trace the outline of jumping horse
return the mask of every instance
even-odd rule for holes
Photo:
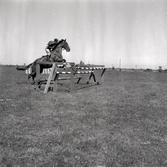
[[[32,76],[33,83],[35,83],[36,71],[36,67],[38,63],[43,62],[41,63],[46,62],[66,62],[65,58],[64,60],[62,54],[62,50],[64,49],[67,51],[65,52],[70,52],[70,48],[67,42],[66,43],[66,39],[63,39],[59,41],[52,50],[50,56],[47,55],[37,59],[32,63],[28,65],[23,67],[24,66],[17,66],[16,68],[17,70],[21,70],[25,71],[27,69],[31,67],[31,72],[28,76],[28,83],[29,81],[29,80]],[[40,73],[42,73],[44,68],[50,68],[53,66],[50,64],[41,64],[40,67]]]

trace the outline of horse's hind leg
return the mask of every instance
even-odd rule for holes
[[[33,80],[32,84],[36,84],[35,83],[34,77],[35,79],[35,73],[33,71],[32,73],[28,75],[28,83],[31,83],[29,81],[32,76],[32,82]]]
[[[28,77],[28,83],[31,83],[29,81],[31,77],[31,74],[29,74]]]

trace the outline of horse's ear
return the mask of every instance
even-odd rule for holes
[[[66,42],[66,39],[65,40]]]

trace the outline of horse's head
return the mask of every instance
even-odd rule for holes
[[[62,47],[63,48],[67,51],[65,52],[70,52],[71,49],[70,48],[65,38],[65,41],[63,38],[60,43],[60,44]]]

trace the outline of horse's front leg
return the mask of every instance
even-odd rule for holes
[[[32,85],[36,84],[35,83],[35,78],[36,77],[32,76],[32,82],[33,80]]]

